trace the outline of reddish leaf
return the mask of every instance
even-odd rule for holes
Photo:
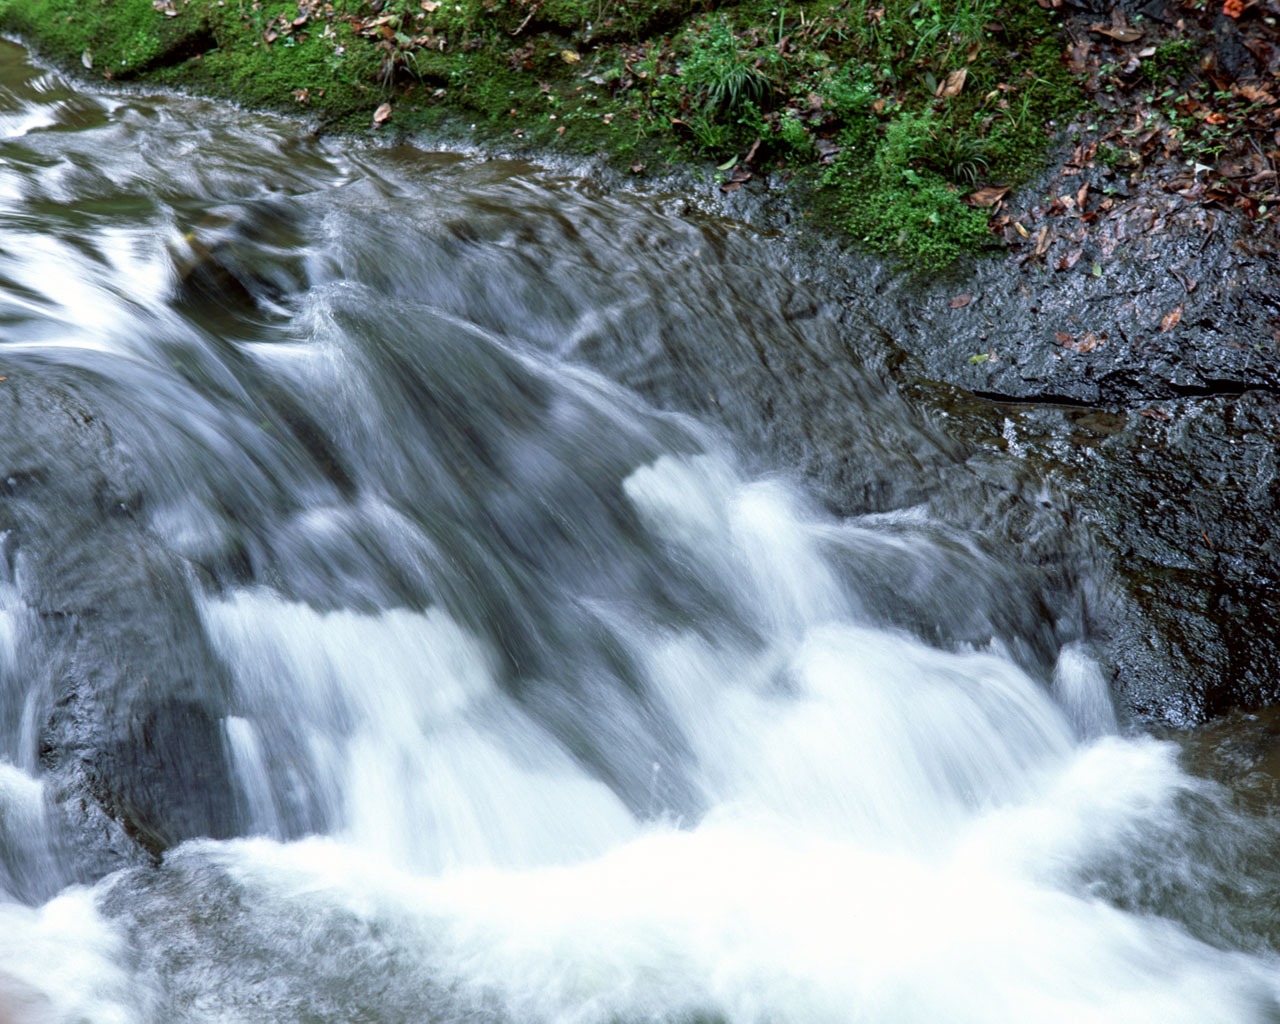
[[[1056,269],[1060,271],[1071,270],[1076,265],[1083,255],[1083,248],[1075,248],[1068,253],[1059,260],[1056,265]]]
[[[1162,332],[1168,333],[1174,329],[1180,321],[1184,307],[1179,305],[1162,318],[1160,326]]]
[[[1088,331],[1081,337],[1068,342],[1064,342],[1064,346],[1070,350],[1082,354],[1091,352],[1095,349],[1102,343],[1098,336],[1092,331]]]
[[[949,300],[948,305],[950,309],[958,309],[966,307],[971,303],[973,296],[971,293],[961,293]]]
[[[969,195],[966,201],[971,205],[977,207],[990,207],[995,205],[1009,193],[1011,186],[986,186]]]

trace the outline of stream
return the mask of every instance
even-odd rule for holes
[[[1275,819],[1183,767],[1180,746],[1145,733],[1115,701],[1080,607],[1107,584],[1088,544],[1071,533],[1046,567],[991,539],[990,487],[970,486],[956,443],[882,372],[887,343],[804,288],[745,227],[700,212],[678,196],[633,194],[517,161],[315,139],[299,124],[184,97],[82,91],[0,44],[0,1021],[525,1024],[1247,1023],[1280,1021],[1280,876]],[[1011,443],[1007,471],[1051,519],[1057,497],[1021,466]]]

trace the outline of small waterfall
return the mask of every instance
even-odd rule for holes
[[[400,1022],[562,1024],[1264,1023],[1280,1020],[1274,820],[1240,812],[1222,789],[1181,769],[1174,744],[1124,732],[1064,581],[957,523],[979,520],[986,493],[948,492],[964,513],[944,522],[919,501],[964,459],[879,373],[816,302],[807,302],[740,228],[509,162],[316,143],[287,124],[178,97],[76,96],[5,43],[0,58],[18,68],[0,97],[0,825],[0,1020],[24,1022]],[[866,511],[838,516],[814,493],[840,486]],[[791,448],[757,443],[795,416]]]

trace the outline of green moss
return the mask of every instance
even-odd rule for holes
[[[66,62],[76,61],[90,66],[99,73],[111,78],[130,78],[156,65],[169,53],[180,49],[189,38],[202,32],[204,27],[202,14],[190,12],[171,18],[153,8],[150,0],[100,0],[90,6],[75,0],[0,0],[0,24],[8,30],[38,41],[41,47]]]
[[[963,205],[964,194],[980,183],[1012,184],[1035,169],[1046,148],[1045,123],[1082,101],[1061,63],[1062,48],[1048,12],[1022,0],[744,0],[709,8],[703,0],[388,0],[334,0],[300,9],[295,0],[161,0],[159,9],[148,0],[0,0],[0,28],[18,32],[52,58],[78,68],[86,52],[94,74],[146,77],[263,107],[305,109],[340,129],[370,131],[378,104],[390,101],[394,113],[382,130],[446,130],[459,123],[483,138],[606,155],[625,167],[751,156],[753,171],[782,170],[795,179],[821,180],[818,203],[838,228],[879,251],[929,266],[983,246],[982,213]]]

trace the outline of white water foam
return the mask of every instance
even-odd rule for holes
[[[613,625],[693,747],[707,812],[698,823],[635,825],[593,779],[508,706],[496,690],[484,646],[441,613],[321,614],[256,590],[205,606],[210,631],[234,668],[247,713],[289,693],[292,722],[339,729],[346,828],[336,840],[190,845],[177,857],[220,864],[269,911],[274,899],[304,899],[319,919],[356,913],[450,995],[440,1019],[462,1020],[482,1011],[529,1024],[607,1024],[621,1020],[703,1020],[745,1024],[1011,1024],[1091,1021],[1101,1024],[1242,1024],[1276,1019],[1278,965],[1269,959],[1213,949],[1168,920],[1124,912],[1081,891],[1077,872],[1151,828],[1178,828],[1179,799],[1205,785],[1182,774],[1170,744],[1118,738],[1097,668],[1081,649],[1064,651],[1052,687],[1037,683],[996,651],[945,651],[861,623],[817,553],[830,527],[806,520],[782,487],[740,484],[723,464],[666,459],[634,475],[626,490],[649,527],[704,559],[708,571],[737,583],[739,600],[759,609],[764,642],[728,641],[620,620]],[[257,747],[241,742],[242,767],[270,759]],[[806,571],[774,572],[781,553]],[[368,851],[394,848],[399,869]]]
[[[209,634],[235,673],[242,716],[229,726],[239,772],[260,818],[274,821],[267,795],[272,784],[262,774],[309,779],[325,794],[341,831],[374,855],[424,870],[460,863],[545,863],[599,851],[634,828],[629,814],[603,784],[586,777],[552,739],[508,702],[495,685],[490,651],[441,611],[319,612],[260,590],[203,605]],[[278,764],[276,753],[293,749],[306,764]]]

